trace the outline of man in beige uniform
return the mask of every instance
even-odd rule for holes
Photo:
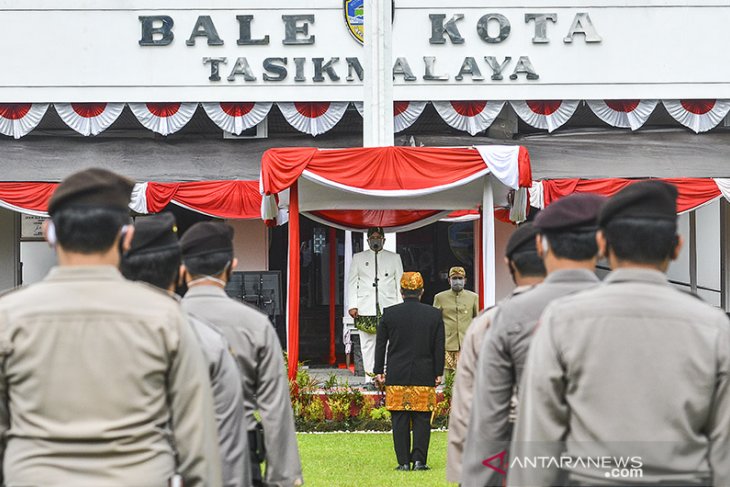
[[[0,433],[3,439],[3,486],[162,487],[178,472],[187,486],[220,486],[221,474],[210,384],[200,348],[178,304],[165,294],[143,284],[127,282],[118,271],[120,248],[128,248],[133,235],[128,209],[133,183],[103,169],[90,169],[72,175],[60,184],[49,201],[50,222],[44,228],[48,242],[56,246],[59,265],[41,282],[0,298]]]
[[[461,353],[453,387],[449,421],[447,455],[447,481],[456,483],[460,482],[464,444],[473,401],[474,377],[483,337],[495,317],[499,304],[486,310],[476,317],[468,328],[462,344]],[[542,260],[537,252],[535,239],[537,232],[532,223],[524,223],[512,234],[506,246],[505,261],[517,287],[512,292],[503,302],[513,296],[518,295],[543,281],[546,271]]]
[[[479,299],[477,294],[464,288],[466,281],[466,273],[464,267],[452,267],[448,273],[450,289],[436,294],[434,298],[433,306],[442,311],[446,336],[445,351],[445,374],[453,374],[456,369],[464,337],[470,324],[479,312]]]
[[[510,415],[513,396],[519,397],[518,387],[531,340],[533,331],[543,310],[553,300],[597,285],[599,281],[594,273],[597,251],[595,238],[597,215],[606,198],[588,194],[575,194],[562,199],[550,205],[535,218],[534,225],[539,234],[536,240],[537,249],[544,261],[547,277],[542,284],[509,300],[501,305],[490,328],[483,340],[476,372],[474,398],[464,452],[462,479],[462,485],[473,487],[488,485],[502,486],[504,481],[502,462],[509,459],[499,454],[508,449],[512,426]],[[484,461],[497,468],[485,466]],[[518,418],[521,407],[517,405]]]
[[[213,393],[213,401],[219,438],[224,487],[249,487],[251,483],[251,470],[244,402],[239,368],[222,333],[209,323],[188,313],[188,320],[197,337],[206,360]],[[177,300],[181,299],[174,292],[180,273],[181,253],[175,216],[171,213],[165,212],[137,219],[131,247],[123,256],[121,266],[122,275],[131,280],[145,282],[166,291]]]
[[[185,310],[215,325],[227,339],[240,366],[249,435],[249,445],[252,450],[252,473],[253,485],[282,486],[300,485],[303,480],[283,355],[278,338],[267,316],[252,307],[228,297],[224,289],[237,262],[233,253],[233,229],[229,225],[213,222],[201,222],[192,226],[181,238],[185,279],[189,288],[182,301]],[[263,430],[263,445],[256,431],[257,422],[254,416],[255,410],[260,413]],[[265,455],[266,471],[262,480],[259,463]]]
[[[676,223],[676,188],[660,181],[635,183],[613,196],[601,213],[597,238],[600,250],[607,257],[613,270],[597,288],[552,303],[547,309],[534,336],[521,387],[521,402],[514,437],[508,484],[515,486],[554,485],[561,469],[567,472],[569,485],[730,485],[730,325],[723,312],[672,286],[664,274],[671,260],[678,256],[681,245]],[[542,468],[520,468],[516,462],[535,455],[569,459],[547,464]]]

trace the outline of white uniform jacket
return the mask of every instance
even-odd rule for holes
[[[376,253],[369,249],[353,255],[349,274],[348,287],[348,301],[350,309],[357,308],[360,316],[376,316],[375,281],[375,265]],[[391,251],[383,250],[377,253],[378,267],[378,301],[381,311],[385,308],[402,302],[400,291],[400,280],[403,273],[402,261],[399,255]]]

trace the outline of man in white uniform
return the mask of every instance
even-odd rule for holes
[[[400,291],[400,280],[403,273],[403,268],[400,256],[393,252],[384,250],[384,230],[380,227],[368,228],[367,235],[369,249],[353,255],[349,273],[348,288],[348,302],[351,307],[348,311],[355,321],[355,326],[359,331],[361,348],[366,379],[366,383],[372,384],[375,352],[376,331],[383,309],[402,302]]]

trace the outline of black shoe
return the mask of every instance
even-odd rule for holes
[[[413,471],[423,471],[430,470],[430,467],[424,463],[419,461],[415,461],[413,465]]]
[[[400,464],[402,465],[398,465],[395,469],[397,471],[409,471],[410,469],[408,464]]]

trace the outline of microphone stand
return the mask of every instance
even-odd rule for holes
[[[376,315],[376,320],[379,324],[380,315],[379,298],[379,290],[378,286],[379,281],[378,266],[378,258],[379,250],[375,252],[375,277],[373,285],[375,289],[375,293]]]

